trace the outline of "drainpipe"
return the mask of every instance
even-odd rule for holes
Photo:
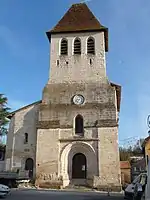
[[[147,183],[145,191],[145,200],[150,200],[150,155],[149,157],[148,161],[149,159],[148,163],[147,176]]]
[[[15,135],[13,133],[13,139],[12,148],[12,152],[11,163],[11,167],[10,167],[12,171],[13,167],[14,157],[14,153],[15,139]]]

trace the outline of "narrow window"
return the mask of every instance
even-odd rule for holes
[[[77,115],[75,119],[75,134],[81,135],[82,136],[84,132],[83,118],[81,115]]]
[[[92,65],[92,59],[90,59],[90,65]]]
[[[61,42],[61,55],[68,55],[68,43],[67,39],[62,39]]]
[[[57,66],[59,66],[59,60],[57,60]]]
[[[27,144],[28,142],[28,133],[25,133],[24,136],[24,143]]]
[[[94,56],[95,52],[95,43],[94,38],[90,37],[89,39],[88,37],[87,44],[87,54],[93,54]]]
[[[79,38],[76,38],[74,41],[74,54],[81,54],[81,42]]]

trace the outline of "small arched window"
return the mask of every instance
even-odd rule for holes
[[[68,55],[68,43],[67,38],[66,40],[65,38],[61,40],[61,55]]]
[[[81,40],[78,38],[77,37],[74,41],[74,54],[81,54]]]
[[[87,41],[87,54],[95,54],[95,42],[94,38],[90,37],[89,37]]]
[[[25,133],[24,136],[24,143],[27,144],[28,142],[28,133]]]
[[[84,128],[83,117],[81,115],[77,115],[75,119],[75,134],[77,134],[82,136],[84,133]]]

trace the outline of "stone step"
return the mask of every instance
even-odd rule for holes
[[[88,190],[89,192],[89,190],[93,191],[93,189],[87,186],[80,186],[74,185],[70,185],[66,187],[65,188],[65,189],[76,190]]]

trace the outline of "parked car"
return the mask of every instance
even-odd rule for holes
[[[0,185],[0,197],[5,197],[10,194],[10,190],[11,191],[9,187],[5,185],[1,184]]]
[[[133,182],[126,187],[124,191],[124,199],[133,199],[135,188],[135,187],[138,182],[139,184],[142,177],[143,176],[147,175],[147,173],[141,173],[140,175],[135,178]]]
[[[147,174],[143,174],[140,179],[140,181],[136,183],[134,189],[133,200],[141,200],[142,197],[145,192],[146,185],[147,183]]]

